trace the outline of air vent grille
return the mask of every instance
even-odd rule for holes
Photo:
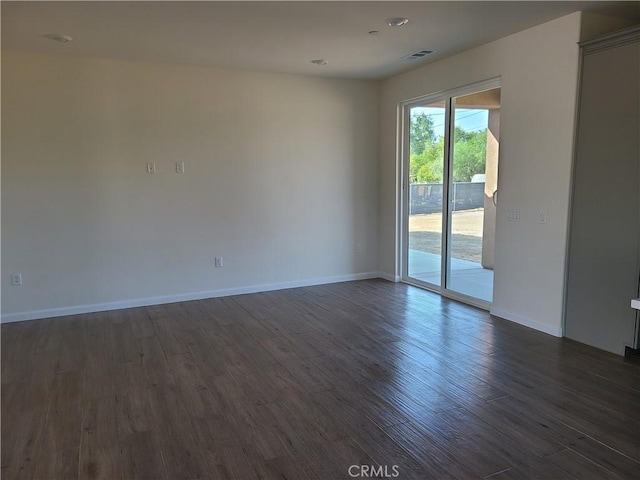
[[[403,57],[403,59],[412,60],[414,60],[422,58],[435,52],[432,50],[421,50]]]

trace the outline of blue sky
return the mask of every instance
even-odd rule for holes
[[[488,120],[488,110],[484,109],[466,109],[458,108],[456,111],[456,125],[461,127],[466,131],[475,131],[487,128]],[[411,114],[414,115],[425,113],[430,116],[433,121],[434,129],[436,136],[444,136],[444,108],[422,107],[415,107],[411,109]]]

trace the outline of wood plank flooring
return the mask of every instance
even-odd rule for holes
[[[640,364],[566,340],[554,338],[410,286],[371,280],[2,325],[2,479],[76,479],[308,479],[313,480],[382,477],[405,479],[640,479]]]

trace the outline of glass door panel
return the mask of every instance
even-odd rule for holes
[[[406,275],[415,280],[440,287],[442,283],[443,208],[446,204],[443,200],[443,175],[445,163],[445,130],[446,114],[445,101],[409,108],[409,123],[408,199],[408,209],[406,263]]]
[[[500,104],[500,88],[452,98],[451,152],[450,157],[448,230],[447,235],[446,289],[487,302],[493,302],[493,269],[495,226],[495,203],[497,187]]]

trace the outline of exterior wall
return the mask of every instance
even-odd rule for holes
[[[485,189],[483,225],[482,252],[482,266],[493,270],[495,262],[495,239],[496,223],[497,219],[496,214],[496,206],[494,203],[494,194],[497,190],[498,186],[499,154],[500,122],[500,109],[489,109],[488,124],[488,129],[486,153],[486,166]]]

